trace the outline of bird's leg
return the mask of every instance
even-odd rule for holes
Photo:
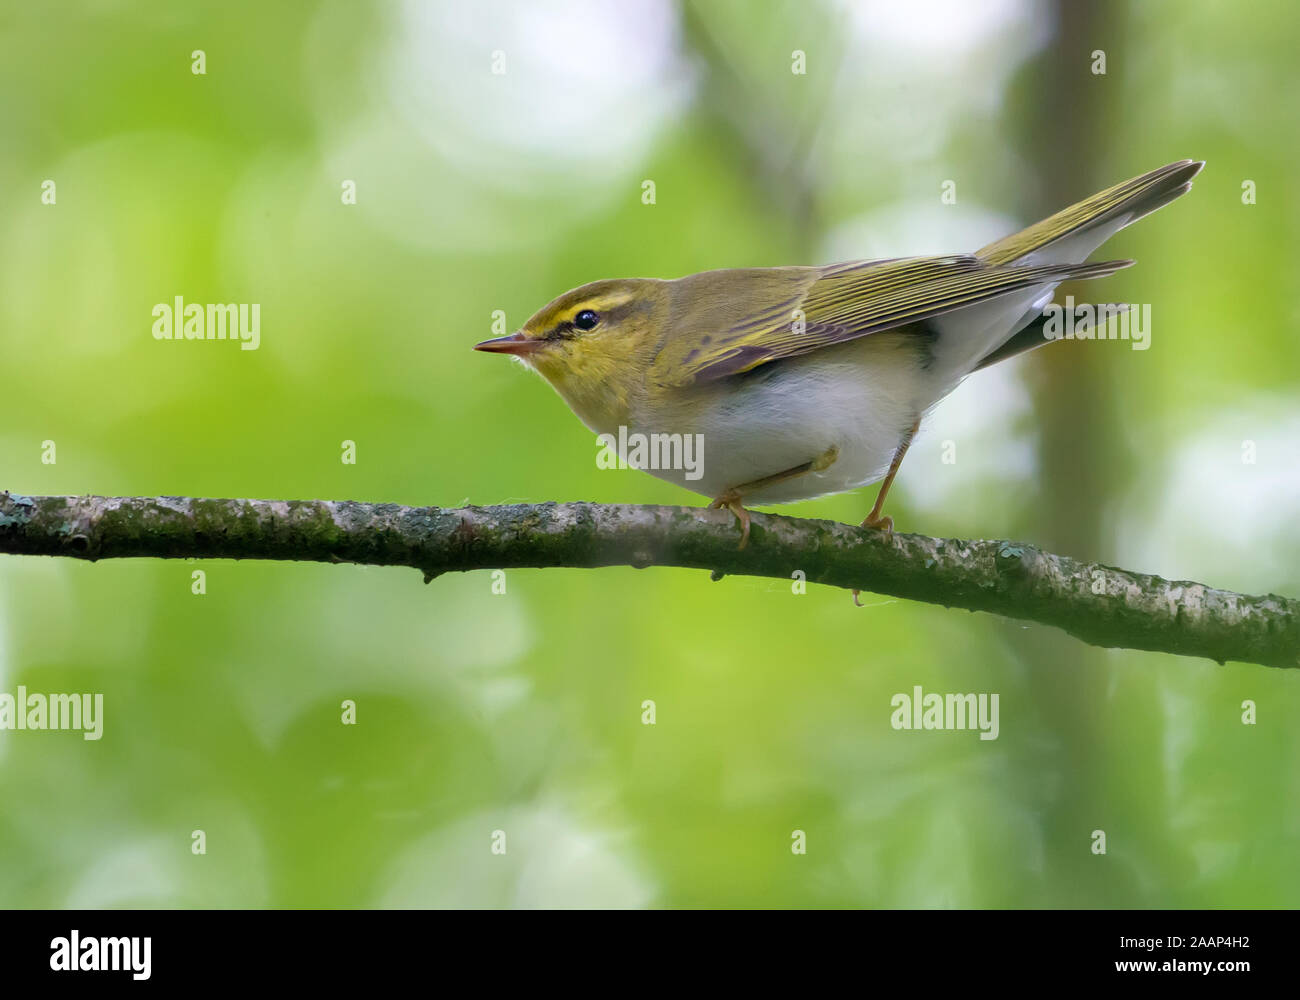
[[[906,434],[896,449],[886,476],[883,481],[872,509],[860,526],[892,532],[893,524],[892,517],[880,515],[884,502],[895,478],[902,461],[919,427],[919,418]]]
[[[919,418],[906,434],[896,449],[886,476],[883,481],[872,509],[865,519],[861,522],[861,527],[884,530],[888,534],[893,532],[893,517],[882,516],[881,511],[888,492],[894,480],[903,459],[919,427]],[[852,592],[852,600],[856,606],[862,607],[859,597],[860,591],[855,588]]]
[[[838,447],[833,445],[826,452],[814,459],[787,470],[730,488],[709,504],[709,509],[727,508],[735,515],[741,526],[742,534],[739,550],[747,546],[750,530],[750,515],[743,505],[743,497],[758,490],[810,472],[819,472],[829,467],[838,457]]]

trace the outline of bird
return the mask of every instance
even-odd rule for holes
[[[802,501],[881,482],[874,504],[860,526],[892,533],[893,521],[882,509],[905,455],[927,413],[970,374],[1053,341],[1044,336],[1042,317],[1060,282],[1106,276],[1135,263],[1131,260],[1087,260],[1114,233],[1187,193],[1205,161],[1181,160],[1119,183],[972,253],[862,260],[827,265],[719,269],[673,278],[602,279],[569,290],[539,310],[516,332],[473,345],[480,351],[512,355],[544,378],[585,425],[606,440],[631,435],[696,435],[703,456],[697,468],[648,466],[646,471],[710,499],[709,508],[730,510],[738,521],[742,550],[751,538],[749,508]]]

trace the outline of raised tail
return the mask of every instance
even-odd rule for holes
[[[1036,264],[1080,264],[1102,243],[1119,230],[1181,196],[1191,189],[1191,179],[1204,167],[1204,161],[1181,160],[1108,188],[1021,231],[996,241],[978,250],[976,256],[992,265],[1020,262]]]

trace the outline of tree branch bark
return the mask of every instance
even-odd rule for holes
[[[360,502],[73,496],[30,497],[0,493],[0,553],[97,559],[129,557],[295,560],[414,567],[429,580],[447,571],[525,567],[678,566],[730,574],[792,579],[800,570],[808,582],[866,591],[1052,625],[1088,643],[1295,668],[1300,665],[1300,601],[1275,595],[1251,596],[1079,561],[1024,544],[995,540],[954,540],[899,533],[890,535],[833,522],[754,513],[750,546],[738,551],[738,531],[730,512],[682,507],[555,503],[450,509]]]

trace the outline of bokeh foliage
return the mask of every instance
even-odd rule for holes
[[[537,378],[470,349],[502,309],[512,328],[561,290],[597,278],[971,248],[1104,185],[1183,156],[1209,160],[1192,195],[1117,238],[1105,251],[1140,263],[1085,294],[1153,305],[1153,345],[1062,344],[970,381],[936,412],[892,496],[902,530],[1062,541],[1073,555],[1254,592],[1299,593],[1300,255],[1293,4],[1110,4],[1083,36],[1053,4],[835,4],[171,2],[6,4],[0,18],[1,487],[21,492],[350,498],[441,505],[551,499],[694,504],[698,499],[640,473],[598,471],[592,437]],[[479,572],[423,585],[408,571],[289,564],[54,561],[0,559],[0,690],[103,691],[106,734],[0,733],[0,906],[1293,906],[1300,902],[1300,678],[1257,667],[1088,648],[1047,629],[865,595],[861,611],[841,592],[672,570],[510,571],[504,596]],[[262,349],[154,341],[150,308],[178,294],[192,302],[260,302]],[[891,730],[889,699],[913,689],[1000,693],[1001,738]],[[789,512],[858,521],[873,497],[870,491],[798,505]],[[342,700],[356,699],[359,725],[339,725]],[[207,595],[190,594],[193,569],[207,570]],[[1108,855],[1090,853],[1092,830],[1107,831]],[[358,464],[339,462],[343,439],[358,442]],[[193,829],[207,831],[208,854],[190,854]],[[808,855],[790,854],[794,829],[807,831]],[[356,180],[358,204],[341,204],[342,180]],[[1244,699],[1258,704],[1259,724],[1241,725]],[[791,74],[792,50],[807,52],[807,75]],[[956,181],[957,205],[940,204],[942,181]],[[488,850],[495,829],[507,831],[506,856]],[[43,180],[57,182],[57,205],[40,203]],[[657,703],[657,725],[641,725],[643,700]],[[205,50],[207,75],[191,73],[192,50]],[[41,464],[43,441],[57,442],[57,465]]]

